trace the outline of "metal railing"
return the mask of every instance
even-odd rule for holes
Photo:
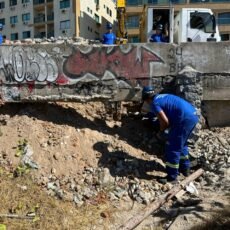
[[[126,4],[128,5],[126,6],[139,6],[145,4],[163,5],[170,5],[170,3],[173,4],[187,4],[187,2],[190,3],[200,3],[198,4],[207,3],[230,3],[230,1],[228,0],[189,0],[189,2],[186,0],[127,0]]]
[[[45,22],[45,15],[42,16],[34,17],[34,23],[40,23]]]
[[[228,0],[190,0],[190,3],[230,3],[230,1]]]
[[[54,19],[54,14],[53,13],[48,15],[47,16],[47,21],[53,21]]]
[[[218,18],[217,21],[219,25],[230,25],[230,17],[226,18]]]
[[[34,5],[43,4],[45,3],[45,0],[35,0],[33,1]]]

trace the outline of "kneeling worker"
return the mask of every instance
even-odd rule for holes
[[[169,94],[155,94],[153,88],[149,86],[143,87],[142,96],[142,100],[146,102],[151,105],[151,111],[158,117],[160,124],[160,130],[163,131],[169,128],[168,138],[165,149],[166,167],[167,177],[159,179],[159,183],[164,183],[176,181],[177,177],[180,171],[184,176],[189,176],[190,167],[189,154],[188,150],[187,141],[189,137],[199,120],[194,106],[185,100],[177,96]]]

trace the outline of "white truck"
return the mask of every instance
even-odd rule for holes
[[[150,6],[147,6],[140,21],[141,42],[149,42],[151,36],[154,32],[156,23],[160,23],[163,24],[165,33],[167,29],[167,34],[169,43],[195,42],[203,42],[214,41],[219,42],[221,40],[218,27],[216,21],[215,17],[211,9],[201,8],[184,8],[175,15],[173,7],[165,8],[158,8]]]

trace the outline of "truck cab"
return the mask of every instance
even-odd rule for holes
[[[188,8],[183,8],[177,15],[174,19],[173,40],[174,43],[189,42],[205,42],[214,41],[218,42],[221,40],[218,27],[216,23],[216,21],[215,17],[213,13],[210,9],[206,9],[202,8],[198,9]]]
[[[174,8],[172,7],[157,8],[153,6],[146,6],[143,11],[143,14],[141,18],[140,25],[141,42],[149,42],[151,37],[156,31],[156,24],[158,23],[162,24],[164,28],[162,32],[164,36],[167,36],[168,43],[194,42],[205,42],[214,41],[218,42],[221,40],[218,27],[216,23],[215,17],[211,9],[199,8],[184,8],[176,14],[174,12]]]

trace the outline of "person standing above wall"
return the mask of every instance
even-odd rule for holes
[[[115,44],[116,39],[116,35],[113,33],[112,28],[112,24],[110,23],[108,23],[106,27],[107,28],[107,32],[103,35],[103,44],[107,45],[111,45]]]

